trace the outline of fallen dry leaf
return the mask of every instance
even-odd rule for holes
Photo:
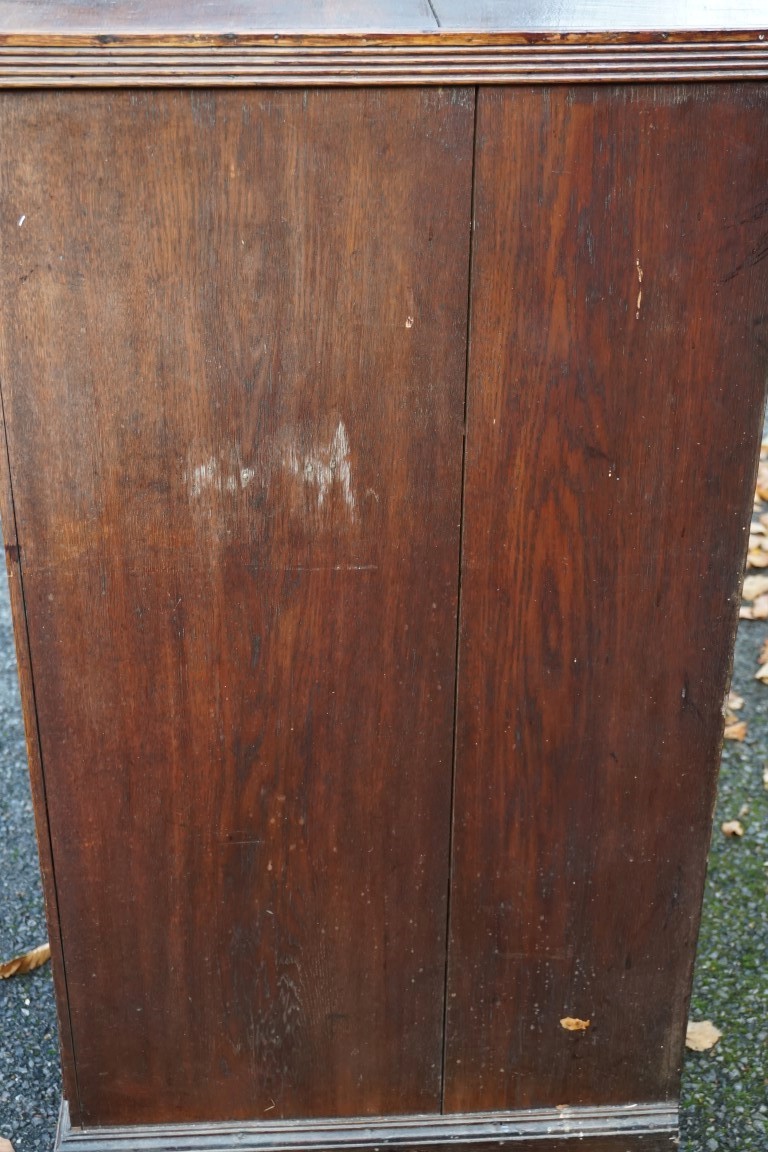
[[[560,1019],[560,1024],[565,1030],[575,1032],[586,1031],[590,1026],[591,1021],[578,1018],[567,1017]]]
[[[762,645],[758,659],[758,663],[761,665],[768,662],[768,638],[766,638]]]
[[[754,618],[752,607],[747,605],[741,605],[739,612],[739,620],[753,620]]]
[[[727,709],[734,712],[742,709],[744,705],[744,699],[732,690],[731,690],[728,695],[726,702]]]
[[[768,576],[757,575],[753,576],[748,576],[744,579],[742,593],[743,599],[750,601],[755,599],[760,596],[768,593]]]
[[[742,837],[744,834],[744,828],[739,820],[731,820],[724,822],[721,826],[721,830],[726,836],[733,837]]]
[[[46,943],[22,955],[13,958],[8,962],[0,964],[0,979],[6,979],[16,975],[25,974],[45,964],[50,958],[51,953],[50,944]]]
[[[747,725],[746,721],[742,721],[734,720],[734,722],[726,724],[724,732],[724,739],[743,742],[747,734]]]
[[[763,501],[768,500],[768,459],[762,456],[760,462],[758,469],[756,484],[756,497]]]
[[[762,594],[756,598],[752,605],[752,611],[751,618],[764,620],[768,618],[768,594]]]
[[[763,785],[766,790],[768,790],[768,765],[763,770]]]
[[[14,1152],[14,1148],[11,1142],[4,1138],[0,1137],[0,1152]]]
[[[746,816],[750,813],[750,805],[746,803],[741,806],[738,814],[739,818]]]
[[[705,1020],[697,1022],[689,1021],[687,1026],[685,1043],[687,1048],[694,1051],[701,1052],[711,1049],[721,1038],[722,1032],[709,1021]]]
[[[747,558],[747,567],[751,569],[763,569],[768,568],[768,553],[761,548],[753,548],[749,550]]]
[[[762,664],[756,673],[754,678],[764,683],[768,683],[768,662]]]

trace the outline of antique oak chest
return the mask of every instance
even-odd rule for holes
[[[762,3],[402,0],[6,2],[0,1],[0,381],[3,420],[2,513],[58,1000],[65,1096],[57,1145],[68,1152],[258,1152],[501,1147],[526,1152],[667,1152],[675,1139],[680,1066],[768,362],[768,17]]]

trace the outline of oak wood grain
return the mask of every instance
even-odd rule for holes
[[[71,1102],[75,1124],[436,1112],[440,1097],[473,106],[472,91],[32,94],[1,100],[0,363],[80,1099]]]
[[[669,1098],[677,1089],[721,737],[768,363],[768,262],[766,258],[768,91],[762,86],[480,90],[478,110],[456,769],[445,1080],[445,1109],[460,1111]],[[585,1032],[567,1032],[560,1024],[566,1016],[590,1022]]]

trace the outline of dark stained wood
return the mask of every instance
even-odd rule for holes
[[[143,1128],[139,1126],[86,1130],[71,1128],[65,1104],[62,1110],[55,1152],[228,1152],[236,1148],[243,1152],[367,1152],[424,1150],[472,1152],[503,1148],[515,1152],[564,1152],[577,1148],[582,1152],[669,1152],[671,1142],[677,1142],[677,1108],[669,1103],[601,1108],[566,1108],[479,1115],[402,1117],[379,1117],[371,1120],[192,1124]]]
[[[458,1111],[665,1099],[676,1095],[720,744],[767,369],[768,91],[762,86],[480,90],[478,112],[456,771],[445,1085],[445,1110]],[[567,1015],[592,1022],[584,1033],[566,1032],[559,1023]]]
[[[0,227],[0,365],[79,1091],[71,1103],[74,1123],[99,1124],[431,1112],[440,1102],[473,107],[471,90],[400,92],[32,94],[0,100],[2,223]]]

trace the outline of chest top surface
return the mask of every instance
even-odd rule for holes
[[[133,40],[179,42],[193,38],[210,42],[245,43],[271,36],[326,36],[336,39],[362,39],[374,35],[428,38],[435,44],[474,43],[487,37],[553,35],[603,35],[635,33],[645,41],[649,34],[688,33],[721,33],[768,30],[768,16],[764,0],[645,0],[640,5],[633,0],[386,0],[378,3],[374,0],[207,0],[191,5],[175,0],[1,0],[0,5],[0,35],[6,43],[51,44],[101,42],[105,36],[116,42]]]

